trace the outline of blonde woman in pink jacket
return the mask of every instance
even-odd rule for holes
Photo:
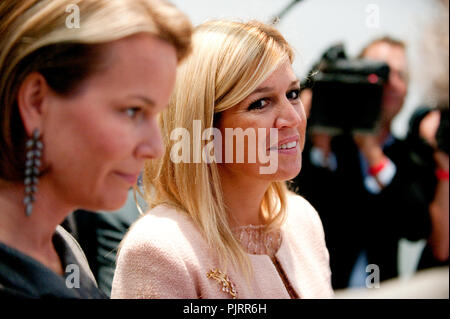
[[[168,109],[161,114],[160,123],[166,147],[165,155],[160,159],[147,161],[143,177],[144,195],[151,209],[133,225],[121,244],[112,289],[112,298],[326,298],[333,296],[330,280],[329,258],[321,222],[315,209],[304,199],[289,192],[284,182],[298,175],[301,168],[301,155],[305,139],[306,118],[299,96],[299,81],[292,70],[293,50],[279,32],[273,27],[254,21],[247,23],[220,20],[204,23],[196,28],[193,38],[193,52],[179,68],[174,92]]]

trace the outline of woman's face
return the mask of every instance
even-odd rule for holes
[[[236,156],[232,163],[225,163],[219,164],[219,168],[222,172],[226,172],[234,177],[254,178],[270,181],[278,181],[291,179],[297,175],[301,168],[301,152],[304,146],[306,123],[306,119],[303,107],[299,98],[299,82],[294,73],[290,63],[287,61],[282,64],[251,94],[236,106],[222,112],[218,125],[224,139],[226,139],[226,128],[240,128],[244,131],[248,129],[255,132],[256,139],[256,164],[248,161],[248,154],[254,151],[246,138],[244,145],[244,163],[236,163]],[[268,167],[269,164],[263,164],[258,152],[263,152],[267,155],[277,156],[276,170],[271,173],[261,173],[261,166]],[[278,133],[277,139],[270,142],[270,128],[275,128]],[[236,143],[232,144],[234,155],[238,151]],[[229,152],[224,142],[223,153]],[[259,128],[264,128],[265,132],[263,136]]]
[[[162,141],[157,121],[157,114],[166,107],[174,84],[177,64],[176,52],[173,46],[150,35],[139,34],[107,44],[105,60],[107,67],[104,71],[95,73],[82,83],[79,92],[67,98],[50,92],[47,100],[48,106],[43,120],[44,162],[49,174],[44,175],[41,182],[48,182],[59,198],[74,206],[95,210],[110,210],[120,208],[126,200],[128,191],[135,183],[146,159],[158,157],[163,153]]]

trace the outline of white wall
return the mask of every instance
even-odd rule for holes
[[[407,121],[413,110],[421,102],[426,79],[420,78],[420,69],[425,64],[420,57],[420,52],[422,31],[433,15],[432,5],[435,1],[425,0],[303,0],[295,5],[280,21],[278,25],[281,32],[297,51],[297,59],[293,66],[298,76],[303,77],[315,60],[332,44],[338,42],[344,43],[350,55],[356,55],[360,49],[372,39],[382,35],[389,35],[400,38],[408,43],[409,47],[411,78],[409,93],[404,108],[397,118],[393,125],[393,132],[402,137],[406,132]],[[268,22],[292,1],[290,0],[171,0],[174,4],[187,13],[195,25],[214,18],[226,18],[241,20],[257,19],[264,22]],[[375,27],[366,22],[371,20],[374,5],[379,14],[379,25]]]

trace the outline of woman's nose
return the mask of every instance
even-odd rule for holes
[[[144,130],[142,139],[138,146],[136,150],[136,158],[153,159],[158,158],[162,156],[164,152],[164,146],[160,130],[155,120],[148,125],[147,129]]]
[[[305,120],[305,116],[303,107],[300,100],[298,104],[292,104],[291,101],[287,100],[280,106],[281,110],[276,122],[276,127],[279,129],[286,127],[294,128],[300,126]]]

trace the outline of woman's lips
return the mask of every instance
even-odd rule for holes
[[[280,140],[277,145],[275,145],[269,148],[269,151],[278,151],[278,153],[285,154],[296,154],[298,150],[299,142],[299,137],[300,136],[296,135]]]
[[[293,141],[295,142],[286,143],[289,145],[285,148],[279,148],[277,149],[278,153],[283,154],[285,154],[290,155],[295,154],[298,152],[298,148],[299,144],[298,141]],[[286,145],[285,143],[284,145]]]
[[[130,174],[118,172],[116,172],[117,175],[132,185],[134,185],[136,183],[139,176],[139,174]]]

